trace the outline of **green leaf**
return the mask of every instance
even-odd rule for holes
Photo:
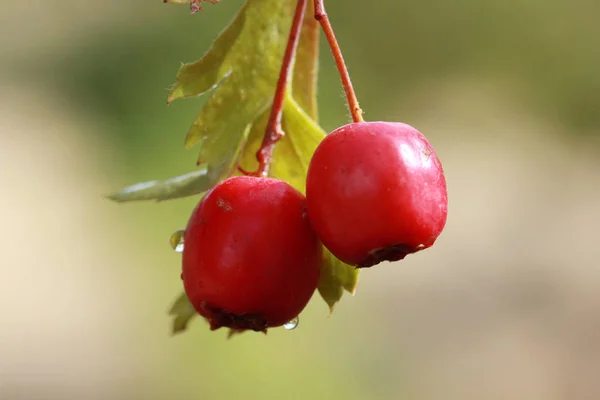
[[[114,194],[109,195],[108,198],[117,202],[126,202],[148,200],[162,201],[166,200],[186,197],[202,193],[211,188],[216,182],[216,178],[211,174],[206,165],[202,165],[200,169],[187,174],[175,177],[162,181],[153,181],[138,183],[127,187]]]
[[[342,262],[335,257],[325,248],[323,248],[323,261],[320,280],[318,286],[318,291],[329,307],[331,312],[333,312],[335,305],[341,298],[345,290],[354,295],[358,282],[360,270]]]
[[[243,24],[237,23],[232,23],[218,36],[211,47],[201,60],[193,63],[183,65],[179,70],[176,77],[177,81],[173,86],[170,91],[167,102],[170,103],[177,99],[186,98],[200,95],[209,90],[231,73],[233,66],[227,56],[228,56],[232,44],[238,38]]]
[[[285,100],[282,124],[285,135],[276,146],[273,156],[274,160],[272,164],[272,175],[280,179],[285,180],[301,192],[305,193],[305,185],[308,168],[314,152],[321,141],[325,138],[326,134],[320,126],[306,114],[296,101],[288,95]]]
[[[201,94],[216,84],[216,87],[200,111],[188,133],[185,142],[186,149],[202,142],[199,160],[206,163],[215,171],[225,175],[231,170],[239,143],[243,142],[245,131],[268,106],[271,102],[289,33],[294,6],[294,1],[270,0],[248,0],[234,20],[200,61],[182,66],[178,74],[178,81],[171,90],[168,101]]]
[[[172,306],[169,311],[169,315],[173,317],[172,326],[172,333],[173,335],[177,334],[186,330],[189,323],[191,319],[198,315],[196,311],[191,303],[185,293],[182,293],[176,300]]]

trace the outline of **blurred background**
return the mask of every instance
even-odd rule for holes
[[[0,17],[0,176],[4,193],[0,199],[0,399],[117,399],[424,399],[430,400],[560,399],[600,399],[600,246],[597,241],[600,210],[600,2],[585,0],[425,1],[409,0],[353,4],[332,0],[327,5],[367,119],[401,120],[416,126],[428,136],[445,165],[451,208],[446,230],[432,249],[393,265],[385,264],[364,272],[356,296],[345,296],[332,317],[316,295],[294,331],[273,330],[268,335],[246,334],[227,341],[225,331],[210,332],[202,319],[194,320],[186,334],[170,337],[167,309],[180,290],[180,257],[169,248],[169,234],[184,226],[196,199],[150,204],[116,205],[102,196],[131,183],[183,174],[193,168],[196,152],[183,150],[183,138],[203,98],[164,104],[179,64],[199,58],[243,2],[228,0],[190,17],[187,8],[140,0],[91,2],[34,0],[3,3]],[[328,50],[323,44],[319,87],[321,123],[328,131],[349,121],[339,80]]]

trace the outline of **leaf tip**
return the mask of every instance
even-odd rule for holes
[[[354,274],[353,278],[349,284],[348,282],[345,286],[344,284],[344,289],[353,297],[356,293],[358,286],[360,278],[360,269],[356,268],[354,268],[353,274]]]
[[[174,318],[171,330],[171,336],[176,336],[186,331],[188,326],[188,321],[189,323],[190,319],[181,317],[177,317],[175,318]]]
[[[171,88],[167,97],[167,104],[170,104],[175,100],[179,99],[183,97],[183,95],[181,92],[181,87],[179,83],[175,83]]]
[[[118,197],[116,193],[111,193],[113,194],[108,194],[103,196],[104,199],[110,200],[115,202],[119,202],[118,199]]]
[[[193,147],[198,143],[203,141],[203,139],[199,134],[198,129],[194,126],[192,126],[192,127],[188,132],[185,138],[184,143],[184,147],[187,151]]]
[[[103,198],[119,204],[131,201],[125,196],[123,191],[118,191],[120,192],[116,192],[106,195],[104,195]]]
[[[329,310],[328,317],[331,317],[333,315],[337,302],[331,302],[333,303],[328,303]]]

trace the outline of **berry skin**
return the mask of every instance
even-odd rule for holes
[[[182,277],[186,294],[199,314],[207,319],[212,330],[227,326],[234,332],[249,330],[266,332],[267,328],[280,326],[296,317],[306,306],[318,284],[322,259],[322,245],[313,230],[306,213],[304,196],[285,182],[275,179],[244,176],[228,178],[213,188],[196,207],[189,221],[184,237],[184,250],[182,256]]]
[[[432,147],[425,137],[413,127],[402,123],[380,122],[358,122],[343,126],[330,133],[317,147],[308,169],[306,192],[309,217],[317,234],[325,246],[340,260],[358,267],[369,267],[384,261],[395,261],[403,259],[406,255],[432,246],[444,228],[447,216],[447,188],[442,166]]]

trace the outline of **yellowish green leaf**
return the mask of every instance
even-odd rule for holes
[[[324,247],[323,255],[324,261],[322,265],[321,276],[318,287],[318,291],[330,308],[332,313],[336,303],[341,299],[344,289],[354,295],[358,282],[360,270],[342,262],[335,257]]]
[[[208,163],[215,171],[228,172],[239,143],[243,141],[245,129],[266,109],[271,102],[291,24],[294,6],[294,2],[278,0],[248,0],[231,24],[209,52],[197,63],[182,66],[178,77],[179,81],[172,89],[169,100],[191,96],[203,92],[216,83],[218,84],[204,105],[187,134],[185,145],[189,148],[202,141],[199,160]]]
[[[185,98],[201,95],[216,85],[229,74],[231,73],[233,67],[231,58],[228,55],[234,42],[235,42],[239,35],[243,24],[235,22],[231,24],[217,37],[212,46],[201,59],[193,63],[185,64],[180,67],[176,77],[177,81],[173,86],[170,91],[167,102],[170,103],[175,100]]]
[[[286,181],[299,190],[304,193],[306,177],[311,158],[318,145],[326,135],[322,128],[311,119],[303,110],[294,99],[289,96],[285,98],[283,118],[282,121],[283,129],[286,134],[276,146],[273,157],[272,172],[273,176]]]
[[[157,180],[139,183],[127,187],[107,197],[110,199],[117,202],[126,202],[148,200],[162,201],[166,200],[186,197],[202,193],[211,188],[216,182],[218,177],[211,173],[206,165],[202,165],[199,170],[183,175],[175,177],[162,181]]]
[[[195,317],[197,313],[193,306],[190,302],[188,298],[185,293],[182,293],[176,300],[169,311],[169,315],[173,318],[172,325],[172,334],[176,334],[182,332],[187,329],[187,327],[191,319]]]

